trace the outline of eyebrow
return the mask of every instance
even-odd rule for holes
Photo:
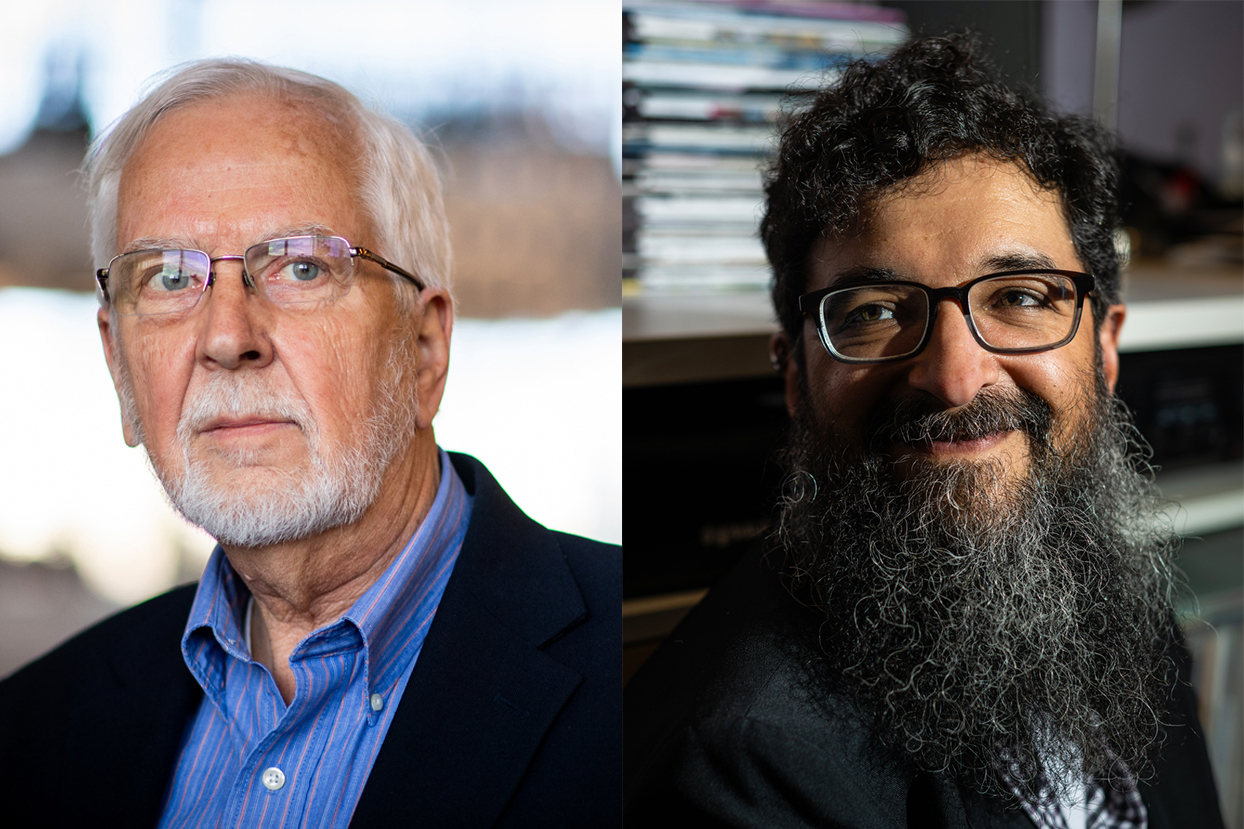
[[[902,277],[893,269],[885,267],[858,265],[843,269],[827,282],[827,287],[849,287],[853,285],[874,282],[884,282],[901,281]]]
[[[200,249],[197,243],[186,237],[172,237],[151,236],[134,239],[119,253],[126,253],[144,250]],[[337,235],[332,229],[322,224],[312,222],[282,227],[265,234],[253,244],[257,244],[273,239],[307,235]]]
[[[1033,269],[1056,270],[1054,260],[1043,253],[1035,252],[1013,252],[991,256],[981,261],[979,267],[982,274]],[[857,265],[845,269],[832,276],[826,287],[850,287],[856,285],[878,282],[910,281],[894,269],[882,266]]]
[[[1016,252],[992,256],[981,263],[986,271],[997,272],[1032,269],[1039,269],[1054,270],[1056,266],[1053,259],[1045,254],[1037,252]]]

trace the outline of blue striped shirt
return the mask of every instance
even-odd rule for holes
[[[166,795],[160,827],[347,827],[420,651],[466,533],[473,503],[445,452],[440,451],[441,482],[431,510],[407,545],[379,578],[339,620],[307,635],[289,657],[296,680],[296,693],[287,707],[268,669],[253,660],[243,631],[250,594],[217,546],[198,588],[182,642],[184,660],[206,694],[195,716],[190,720]]]

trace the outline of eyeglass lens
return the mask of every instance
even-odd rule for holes
[[[1076,323],[1077,295],[1075,283],[1068,277],[1046,274],[1020,274],[984,280],[971,286],[968,293],[968,311],[980,339],[993,348],[1008,350],[1037,349],[1058,344],[1069,336]],[[869,360],[903,357],[916,351],[924,339],[930,316],[929,293],[917,285],[879,284],[834,291],[823,298],[820,311],[821,328],[834,351],[847,358]]]
[[[349,244],[339,237],[303,236],[270,240],[250,247],[244,254],[245,267],[256,290],[278,306],[291,306],[337,299],[349,290],[353,266]],[[109,290],[118,313],[134,315],[154,315],[186,312],[195,306],[207,287],[213,262],[205,252],[194,250],[144,250],[120,255],[109,267]]]

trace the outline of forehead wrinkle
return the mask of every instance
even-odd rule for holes
[[[1058,269],[1054,259],[1042,251],[1018,249],[1016,250],[984,254],[977,263],[975,276],[998,272],[1033,269]],[[903,281],[920,281],[920,273],[905,273],[903,269],[881,265],[855,264],[833,272],[827,280],[825,287],[846,286],[876,282]]]
[[[119,253],[126,253],[144,250],[164,250],[187,249],[194,247],[194,243],[183,237],[167,237],[147,236],[135,239],[121,249]]]
[[[893,280],[919,281],[934,276],[906,262],[904,253],[916,243],[905,237],[900,238],[900,250],[893,250],[890,236],[878,227],[875,214],[872,221],[866,222],[850,234],[822,235],[808,253],[810,291],[818,269],[825,278],[824,288],[842,283]],[[1081,270],[1083,266],[1074,248],[1074,242],[1066,232],[1067,260],[1062,253],[1060,239],[1050,242],[1057,249],[1048,253],[1044,242],[1021,235],[988,241],[983,250],[968,253],[971,258],[959,263],[952,273],[935,275],[956,277],[962,280],[1004,271],[1036,269],[1050,270],[1059,269]],[[1030,208],[1033,201],[1022,199],[1016,203]],[[1058,219],[1060,230],[1066,228],[1060,211]],[[896,263],[888,261],[891,254],[900,261]],[[837,262],[845,262],[844,266],[836,267]]]
[[[252,163],[256,158],[239,149],[210,130],[196,129],[187,135],[179,120],[230,116],[241,121],[238,127],[262,132],[265,139],[275,143],[276,157],[287,163],[301,164],[297,178],[330,195],[340,194],[357,207],[359,172],[352,125],[335,117],[316,102],[257,93],[239,92],[174,108],[160,118],[134,150],[121,171],[119,220],[125,214],[125,204],[141,203],[145,197],[143,190],[155,188],[153,198],[163,198],[174,211],[188,217],[189,206],[184,211],[176,196],[184,174],[176,160],[184,157],[187,141],[197,149],[189,162],[206,168],[220,179],[240,182],[234,162]],[[202,216],[203,223],[190,226],[183,236],[150,235],[143,241],[170,244],[177,248],[196,244],[201,250],[205,241],[224,231],[253,243],[291,235],[342,235],[322,224],[299,222],[275,227],[262,225],[262,216],[220,217]],[[261,153],[257,163],[273,165],[273,157]],[[190,198],[190,207],[202,207],[203,199]],[[287,127],[297,119],[299,130]],[[124,221],[118,221],[118,232],[124,231]],[[366,234],[366,226],[354,230]]]
[[[162,236],[147,236],[134,239],[119,252],[125,253],[143,250],[165,250],[190,249],[208,252],[206,246],[190,237]],[[280,226],[270,231],[260,234],[253,244],[258,244],[275,239],[288,237],[314,235],[331,236],[338,235],[333,229],[320,223],[309,222],[292,225]]]

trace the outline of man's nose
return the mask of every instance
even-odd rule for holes
[[[1000,371],[995,355],[985,350],[973,337],[963,310],[955,300],[947,298],[942,300],[938,309],[930,339],[924,350],[913,359],[909,372],[909,384],[936,397],[949,407],[957,407],[969,404],[980,389],[998,382]]]
[[[207,368],[235,369],[248,367],[259,368],[271,361],[273,350],[269,335],[271,307],[262,301],[246,283],[241,261],[215,260],[213,264],[214,279],[208,292],[199,300],[202,307],[198,309],[198,339],[195,358]]]

